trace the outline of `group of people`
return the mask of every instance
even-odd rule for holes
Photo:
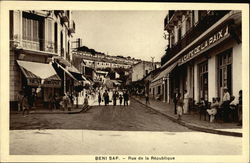
[[[224,88],[224,94],[221,102],[220,98],[213,98],[210,108],[211,109],[207,109],[207,111],[210,116],[210,122],[213,122],[215,118],[216,114],[221,114],[224,121],[225,122],[229,122],[233,120],[237,120],[239,126],[242,125],[242,90],[239,91],[239,95],[238,99],[233,96],[230,96],[230,94],[227,88]]]
[[[112,95],[112,97],[113,105],[116,106],[117,104],[117,100],[119,100],[121,106],[122,104],[122,102],[124,106],[128,106],[129,96],[128,92],[126,91],[122,93],[124,94],[119,94],[118,91],[114,91]],[[102,96],[100,92],[98,94],[98,100],[99,106],[103,100],[105,105],[105,106],[109,105],[110,100],[111,101],[110,99],[108,90],[105,90]]]
[[[182,114],[187,114],[188,112],[188,106],[189,108],[188,100],[189,102],[188,94],[187,90],[184,90],[184,99],[181,94],[182,93],[179,93],[177,89],[175,91],[173,100],[174,104],[174,113],[177,114],[179,120],[180,119],[181,119]]]

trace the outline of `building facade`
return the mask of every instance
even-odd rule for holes
[[[160,63],[154,62],[154,63],[146,61],[140,61],[142,62],[138,62],[138,63],[133,65],[132,68],[132,82],[134,82],[142,79],[152,71],[157,68],[160,67]]]
[[[18,100],[18,95],[20,91],[27,91],[31,93],[37,93],[36,97],[37,101],[45,102],[49,100],[49,97],[56,92],[60,93],[66,82],[61,79],[52,65],[53,58],[60,58],[69,62],[72,58],[71,51],[71,43],[72,35],[75,31],[75,24],[73,20],[71,20],[71,12],[67,10],[57,10],[53,11],[47,10],[21,10],[10,11],[10,102],[11,108],[15,108]]]
[[[161,59],[162,68],[162,72],[158,78],[153,83],[162,80],[162,85],[164,92],[164,101],[171,102],[173,96],[174,90],[178,90],[183,96],[184,90],[187,90],[189,98],[199,101],[202,98],[211,102],[213,97],[223,97],[223,88],[227,87],[231,95],[238,96],[238,92],[242,89],[242,47],[241,43],[242,31],[241,26],[242,20],[240,11],[210,11],[212,10],[196,11],[191,10],[185,11],[174,10],[169,12],[165,19],[164,29],[168,32],[168,47],[165,54]]]

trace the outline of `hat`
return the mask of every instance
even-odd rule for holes
[[[228,88],[226,87],[222,88],[225,90],[228,90]]]

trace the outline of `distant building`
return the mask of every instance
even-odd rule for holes
[[[134,82],[142,79],[152,71],[157,68],[160,67],[160,63],[155,62],[155,63],[150,62],[146,61],[140,61],[142,62],[138,62],[138,63],[133,65],[132,68],[132,82]]]

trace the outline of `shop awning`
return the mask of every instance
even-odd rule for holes
[[[17,60],[17,62],[20,68],[24,75],[27,79],[28,85],[33,86],[37,86],[41,85],[43,87],[60,87],[61,85],[61,80],[52,66],[53,65],[42,63],[33,62]]]
[[[171,65],[161,72],[160,73],[155,79],[153,79],[151,83],[152,83],[161,79],[169,73],[177,66],[178,62],[175,63]]]

